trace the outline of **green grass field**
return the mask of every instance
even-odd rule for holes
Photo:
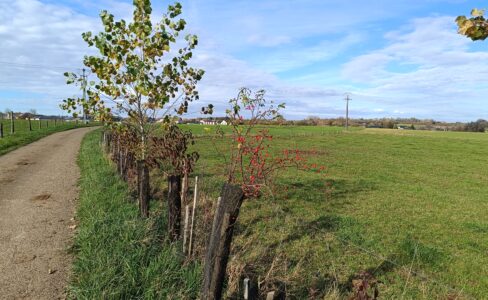
[[[276,149],[316,149],[318,154],[310,160],[328,167],[326,179],[314,173],[291,169],[281,172],[271,195],[261,199],[247,201],[242,208],[231,267],[236,270],[246,269],[259,276],[286,283],[288,294],[300,300],[314,293],[322,295],[329,291],[348,295],[351,279],[359,272],[367,270],[380,280],[380,295],[385,298],[432,299],[458,295],[465,297],[484,298],[488,290],[488,139],[488,134],[370,129],[344,131],[338,128],[324,127],[275,127],[270,129],[275,138]],[[187,125],[198,136],[196,147],[201,155],[197,172],[203,179],[206,192],[216,199],[222,180],[223,161],[215,150],[215,141],[205,136],[204,126]]]
[[[270,127],[277,149],[315,149],[317,154],[309,158],[314,162],[328,166],[325,178],[314,173],[290,169],[280,173],[273,188],[262,198],[244,202],[238,223],[229,268],[228,296],[235,295],[238,273],[252,275],[269,285],[285,283],[288,299],[342,299],[351,295],[351,282],[359,272],[368,271],[380,281],[379,290],[382,299],[483,299],[488,291],[488,153],[488,134],[367,129],[354,129],[347,132],[339,128],[323,127]],[[76,260],[71,291],[76,298],[150,298],[193,299],[198,293],[201,268],[197,265],[183,265],[175,249],[164,245],[154,231],[164,232],[162,221],[154,218],[144,222],[137,218],[137,205],[130,202],[126,185],[119,180],[99,150],[97,133],[90,133],[83,144],[79,159],[82,172],[80,207],[78,213],[80,225],[75,245]],[[211,126],[188,125],[183,127],[197,134],[196,148],[201,156],[195,174],[200,177],[201,189],[206,196],[216,199],[223,181],[223,160],[214,149],[227,147],[228,143],[210,138]],[[153,213],[161,209],[161,202],[153,203]]]
[[[33,142],[52,133],[75,128],[81,126],[74,123],[62,123],[58,121],[55,126],[54,120],[31,121],[32,131],[29,130],[29,122],[26,120],[15,120],[15,133],[11,134],[11,120],[0,120],[3,125],[4,138],[0,138],[0,155],[7,153],[29,143]],[[39,123],[41,123],[41,128],[39,128]]]

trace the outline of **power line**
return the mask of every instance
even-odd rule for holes
[[[24,68],[43,69],[60,69],[64,70],[75,69],[70,67],[64,66],[57,66],[49,65],[51,66],[36,64],[16,63],[12,62],[0,61],[0,65],[16,68]]]

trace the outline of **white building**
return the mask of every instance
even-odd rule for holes
[[[203,125],[216,125],[217,123],[215,121],[211,120],[200,120],[200,124]]]

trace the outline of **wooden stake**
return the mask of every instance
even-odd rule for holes
[[[189,245],[188,250],[188,254],[191,255],[192,255],[193,245],[193,234],[195,223],[195,218],[196,204],[198,196],[198,176],[196,176],[195,179],[194,198],[193,202],[192,215],[190,231]]]
[[[183,234],[183,253],[186,254],[187,254],[187,249],[188,235],[189,223],[190,205],[186,205],[185,208],[185,216]]]
[[[243,296],[244,300],[249,300],[250,286],[250,280],[249,278],[245,278],[243,283],[244,287],[244,294]]]
[[[257,285],[255,281],[253,281],[249,278],[245,278],[243,282],[244,294],[243,296],[245,300],[258,300],[259,298],[259,293]]]

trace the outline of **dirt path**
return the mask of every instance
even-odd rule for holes
[[[71,260],[67,252],[73,233],[71,226],[74,222],[75,203],[78,195],[77,186],[79,171],[76,160],[81,141],[90,128],[83,128],[54,134],[0,157],[0,299],[57,299],[65,297],[65,291]]]

